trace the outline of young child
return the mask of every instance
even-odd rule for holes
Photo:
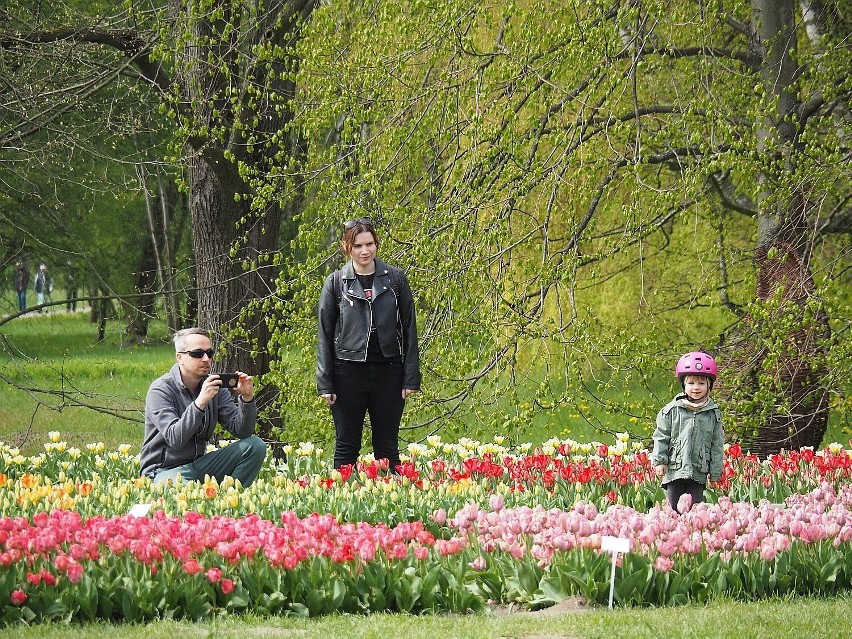
[[[676,375],[681,384],[683,391],[659,411],[656,420],[656,428],[653,436],[654,448],[651,459],[657,476],[662,478],[662,484],[666,489],[668,501],[673,509],[677,511],[680,498],[687,493],[691,496],[691,503],[684,508],[683,512],[687,512],[692,503],[704,502],[703,492],[708,480],[719,481],[723,467],[723,435],[720,409],[710,397],[710,392],[717,377],[717,364],[709,354],[702,352],[690,352],[680,358],[676,367]]]

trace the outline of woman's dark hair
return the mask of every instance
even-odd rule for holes
[[[372,219],[365,217],[351,220],[344,223],[344,231],[342,239],[342,250],[347,256],[356,237],[359,233],[367,232],[371,233],[377,246],[379,241]]]

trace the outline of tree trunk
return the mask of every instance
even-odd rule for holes
[[[731,416],[738,422],[747,423],[757,415],[757,423],[740,434],[743,443],[761,457],[787,449],[821,445],[828,419],[828,396],[819,379],[825,374],[825,344],[830,335],[828,318],[821,304],[816,303],[810,263],[808,212],[809,202],[803,185],[797,185],[790,195],[782,195],[783,188],[789,184],[799,148],[793,116],[799,104],[793,85],[795,71],[796,29],[793,0],[752,0],[754,48],[763,57],[762,76],[766,93],[777,101],[775,113],[767,113],[764,124],[758,131],[759,151],[773,160],[774,170],[759,176],[757,245],[754,258],[756,270],[756,294],[759,317],[749,313],[741,321],[735,338],[729,346],[728,366],[732,375],[727,391],[744,393],[739,399],[752,408],[745,414]]]
[[[175,261],[175,248],[179,246],[182,235],[181,229],[184,224],[178,224],[178,231],[174,229],[176,219],[175,212],[178,208],[179,195],[173,182],[165,180],[162,171],[157,168],[156,179],[159,209],[161,221],[159,226],[163,229],[161,258],[159,263],[160,283],[163,293],[164,312],[168,329],[172,332],[179,329],[179,305],[175,277],[176,268]],[[152,217],[156,211],[151,211]]]
[[[219,354],[213,368],[219,372],[242,371],[254,376],[269,372],[271,354],[264,346],[270,342],[270,333],[262,312],[251,308],[251,304],[268,296],[277,274],[273,268],[244,270],[243,261],[251,263],[263,254],[268,254],[277,242],[281,216],[277,210],[269,211],[262,220],[254,219],[253,228],[248,230],[247,246],[237,249],[235,257],[230,256],[246,229],[240,220],[253,218],[246,203],[235,201],[233,192],[223,192],[220,182],[206,162],[192,161],[189,169],[190,201],[194,238],[198,309],[198,324],[211,330],[216,336],[216,343],[227,342],[227,349]],[[275,397],[275,389],[266,385],[258,395],[259,406],[264,409]],[[268,417],[261,426],[261,434],[268,435],[273,427],[278,425],[276,418]],[[242,329],[236,333],[231,332],[239,325]]]
[[[270,371],[271,355],[267,349],[271,335],[264,310],[258,304],[273,292],[278,271],[269,258],[278,249],[284,211],[276,198],[269,198],[257,211],[253,183],[245,176],[244,169],[260,179],[266,171],[281,164],[281,156],[296,166],[300,149],[298,137],[294,135],[277,144],[292,117],[288,106],[296,91],[291,78],[298,60],[290,53],[276,58],[272,63],[238,68],[232,53],[240,47],[273,44],[284,51],[291,51],[299,37],[300,20],[308,18],[316,0],[273,0],[256,23],[241,22],[227,2],[223,0],[224,16],[245,29],[246,42],[226,41],[225,37],[236,38],[239,30],[190,15],[195,36],[179,54],[179,80],[186,103],[195,105],[192,117],[201,130],[230,127],[228,140],[208,139],[187,143],[189,206],[194,234],[195,263],[198,297],[198,324],[213,331],[227,346],[213,366],[217,372],[239,370],[258,377]],[[263,419],[258,430],[267,438],[282,426],[280,418],[263,409],[275,404],[278,390],[267,383],[256,396]],[[234,78],[255,86],[266,86],[270,98],[258,101],[228,93]],[[288,215],[299,208],[297,193],[287,205]],[[238,98],[247,100],[236,107],[229,101]],[[176,1],[173,10],[180,12],[184,8]],[[242,118],[251,117],[251,130]],[[248,138],[273,142],[249,142]],[[232,65],[227,71],[220,64]]]
[[[135,276],[134,288],[136,292],[146,294],[131,300],[122,300],[122,305],[125,310],[125,334],[129,343],[134,344],[141,343],[147,338],[149,321],[154,314],[157,264],[156,263],[155,248],[150,235],[144,234],[142,241],[142,250],[138,267]]]

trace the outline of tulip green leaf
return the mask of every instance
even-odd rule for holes
[[[627,604],[633,603],[641,605],[647,602],[647,594],[650,587],[653,583],[654,574],[650,562],[645,558],[632,555],[624,556],[621,570],[617,571],[616,590],[620,602]]]
[[[308,607],[303,604],[299,603],[290,603],[289,606],[290,611],[294,616],[306,618],[310,617],[310,611]]]

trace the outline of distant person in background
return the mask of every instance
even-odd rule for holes
[[[237,400],[228,388],[223,387],[221,378],[210,370],[214,351],[208,332],[200,328],[189,328],[178,331],[174,337],[177,361],[167,373],[153,382],[147,393],[144,418],[145,426],[144,439],[140,456],[141,474],[150,478],[156,483],[163,483],[180,476],[186,481],[203,481],[207,474],[221,482],[226,475],[239,480],[244,487],[249,486],[259,473],[266,454],[266,443],[254,433],[257,416],[257,406],[254,400],[253,378],[237,370],[238,381],[234,390]],[[207,452],[207,446],[216,436],[217,423],[238,439],[221,448]]]
[[[66,312],[76,312],[77,306],[78,287],[77,283],[76,272],[70,260],[66,262],[65,278],[66,282]]]
[[[35,290],[37,298],[37,304],[40,305],[51,301],[50,296],[52,289],[52,279],[45,264],[41,264],[35,279]],[[44,309],[40,308],[38,313],[43,313]]]
[[[17,261],[14,276],[14,287],[17,294],[19,311],[23,311],[27,308],[26,296],[30,280],[29,272],[23,261]]]

